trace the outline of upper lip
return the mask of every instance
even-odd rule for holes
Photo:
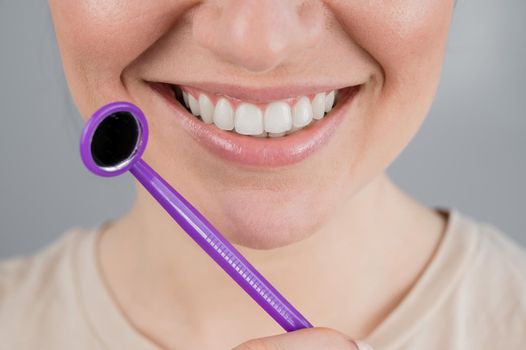
[[[207,92],[219,95],[225,95],[240,100],[258,103],[264,103],[272,101],[285,99],[308,95],[312,95],[321,92],[327,92],[352,86],[356,86],[361,84],[348,85],[350,84],[316,85],[304,85],[300,84],[296,85],[288,85],[270,86],[266,87],[261,85],[255,86],[249,86],[235,85],[227,83],[209,82],[191,82],[187,83],[159,82],[158,83],[173,85],[180,87],[192,87]]]

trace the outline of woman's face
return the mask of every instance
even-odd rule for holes
[[[49,0],[69,87],[84,120],[104,104],[118,100],[132,101],[144,111],[150,125],[150,139],[144,157],[160,174],[193,203],[234,243],[257,248],[269,248],[283,245],[305,238],[325,224],[365,186],[382,173],[415,133],[428,111],[438,83],[452,10],[452,0],[325,0],[151,0],[83,0],[71,1]],[[184,91],[190,106],[200,118],[193,116],[184,105],[179,91]],[[265,130],[275,132],[277,137],[258,138]],[[336,89],[336,103],[331,110],[330,93]],[[289,130],[287,136],[279,136],[283,130]]]

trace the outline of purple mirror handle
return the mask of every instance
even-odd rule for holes
[[[129,170],[172,217],[209,256],[228,274],[279,324],[288,332],[313,326],[270,284],[200,213],[172,187],[165,181],[143,160],[139,158]]]

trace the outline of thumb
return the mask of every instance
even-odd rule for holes
[[[273,336],[250,340],[234,348],[233,350],[269,350],[273,349],[290,350],[323,350],[327,349],[336,350],[373,350],[370,346],[362,342],[349,339],[349,337],[333,329],[322,327],[315,327]]]

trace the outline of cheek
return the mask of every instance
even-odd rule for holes
[[[336,15],[353,40],[373,57],[382,68],[387,79],[394,79],[398,80],[405,75],[407,80],[411,80],[419,75],[420,68],[422,63],[429,63],[423,66],[434,65],[441,60],[441,54],[445,45],[452,12],[452,0],[394,0],[388,2],[377,0],[376,1],[358,2],[337,1],[333,3]],[[426,62],[431,58],[431,62]]]
[[[153,43],[165,33],[175,20],[185,9],[186,1],[176,1],[160,0],[154,1],[130,0],[81,0],[73,1],[51,0],[49,2],[66,77],[77,107],[86,118],[93,112],[93,106],[98,106],[116,99],[125,93],[120,77],[124,69]]]
[[[335,13],[341,14],[340,20],[352,39],[370,55],[377,63],[381,71],[379,79],[382,86],[382,98],[396,98],[399,104],[416,101],[419,97],[432,95],[438,81],[452,12],[452,0],[398,0],[386,2],[377,0],[364,2],[358,5],[353,2],[340,1],[336,3],[339,7]]]
[[[332,4],[340,22],[353,40],[371,56],[378,68],[369,86],[367,110],[353,126],[354,145],[358,148],[352,167],[366,169],[367,173],[359,176],[366,177],[388,165],[408,143],[424,119],[430,107],[439,81],[452,11],[452,0],[396,0],[387,2],[377,0],[364,2],[334,1]]]

